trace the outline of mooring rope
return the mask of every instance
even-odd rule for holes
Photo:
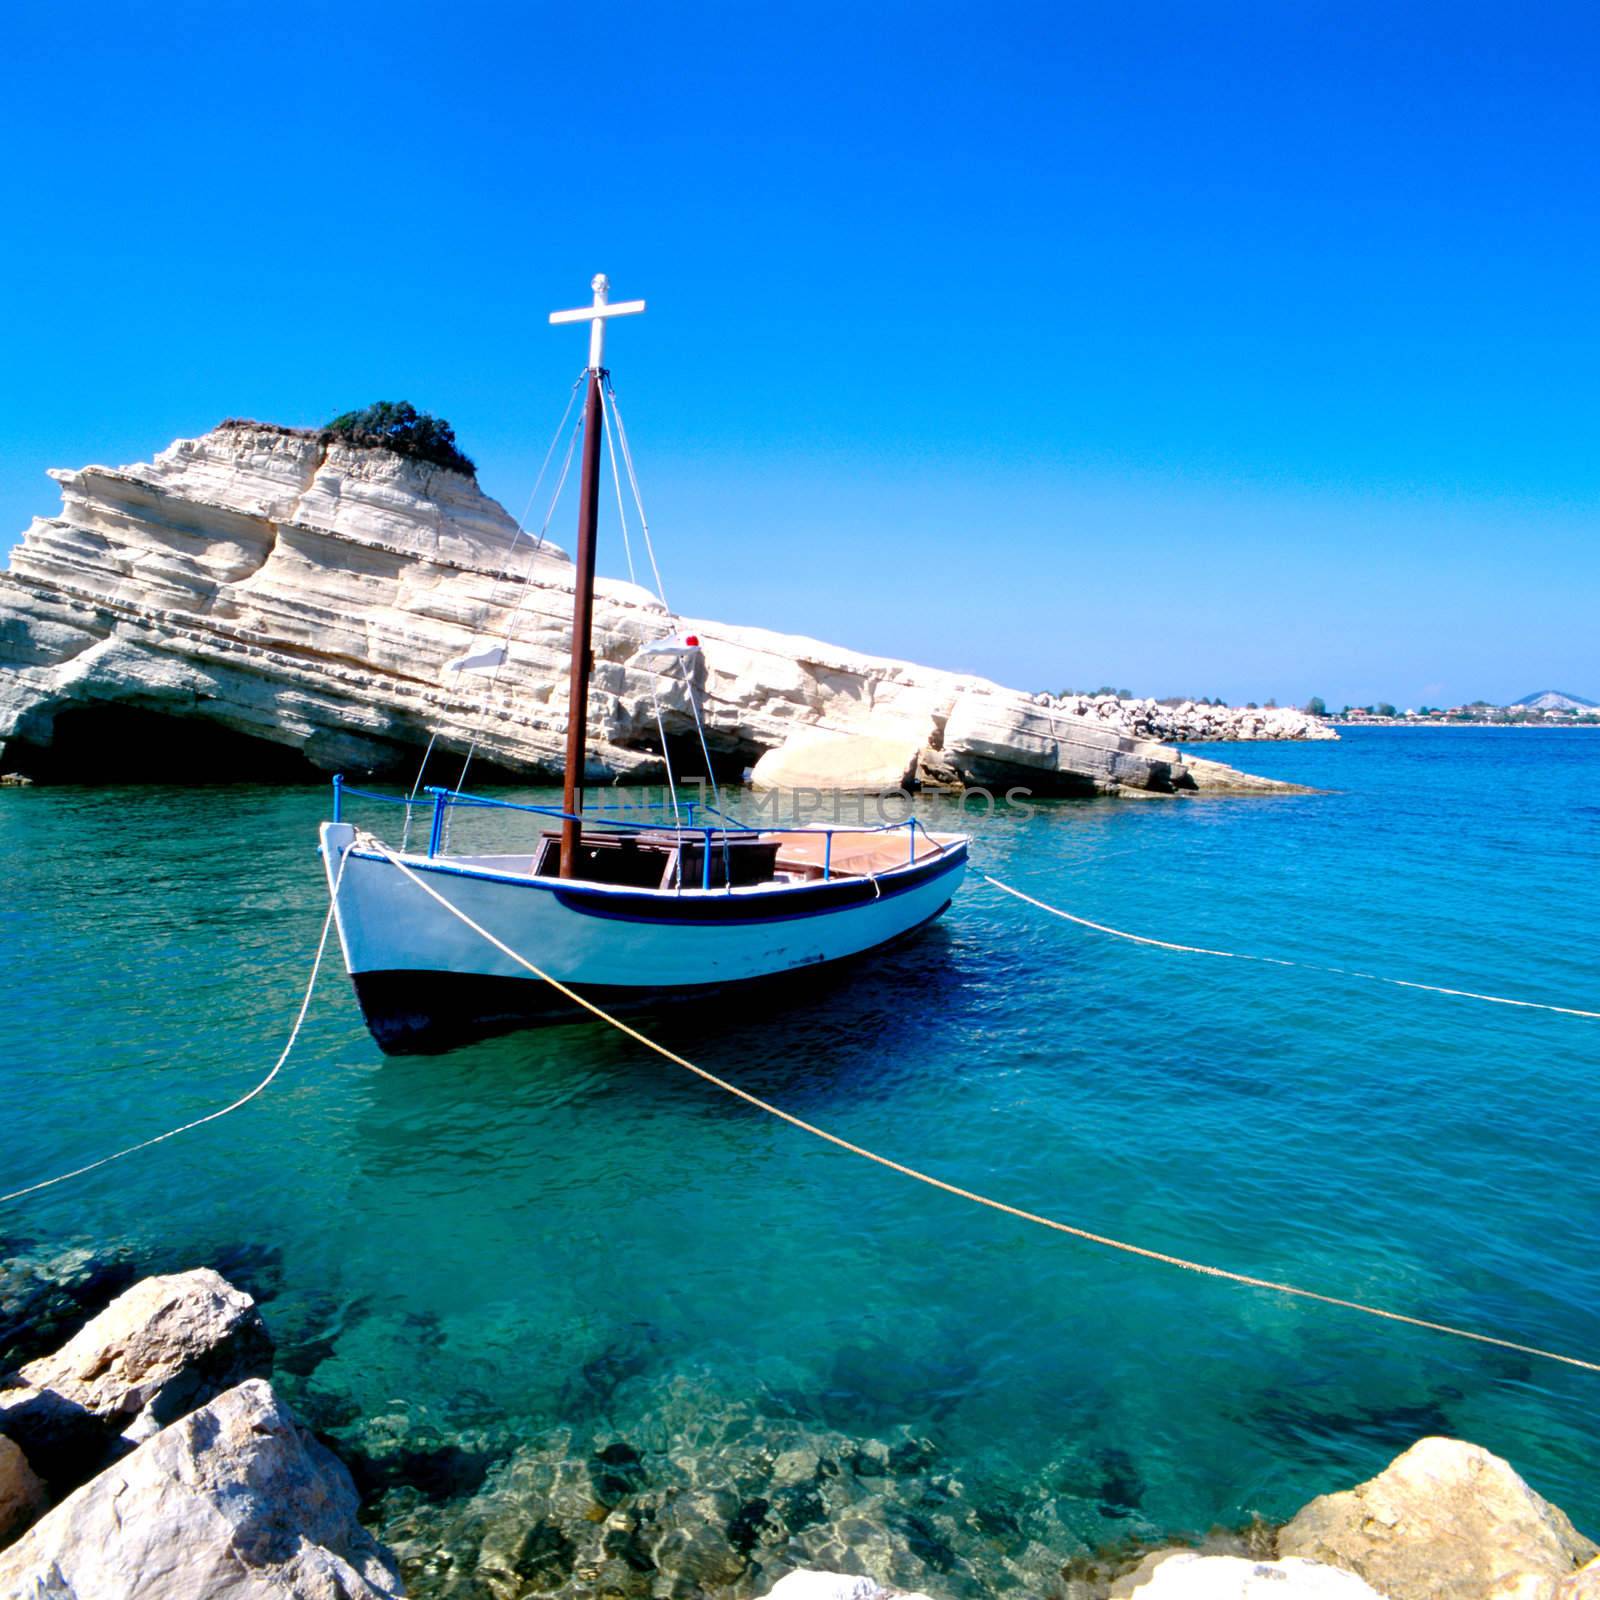
[[[509,959],[583,1009],[651,1051],[733,1097],[824,1142],[915,1181],[988,1209],[1103,1247],[1215,1279],[1294,1297],[1598,1373],[1600,1363],[1285,1283],[1228,1270],[1100,1234],[1010,1204],[960,1186],[863,1147],[779,1107],[692,1062],[619,1019],[551,975],[494,935],[425,881],[376,838],[362,834],[360,843],[377,851],[417,887]]]
[[[1050,914],[1091,930],[1137,944],[1180,952],[1293,968],[1515,1007],[1541,1010],[1600,1021],[1600,1012],[1441,986],[1316,963],[1188,945],[1140,935],[1095,922],[1038,899],[985,873],[982,880],[1003,892]]]
[[[347,850],[340,862],[328,911],[323,923],[306,989],[288,1039],[270,1071],[248,1092],[225,1107],[74,1169],[0,1196],[0,1204],[10,1202],[87,1173],[226,1116],[259,1096],[276,1078],[291,1054],[307,1015],[334,920],[338,888],[348,856]]]

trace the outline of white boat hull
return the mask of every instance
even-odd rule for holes
[[[946,908],[965,874],[967,843],[962,838],[921,859],[866,877],[714,889],[650,890],[531,876],[529,857],[434,858],[404,855],[405,866],[458,910],[552,977],[588,995],[616,1002],[771,978],[855,957],[894,941],[932,920]],[[344,958],[373,1033],[386,1050],[429,1049],[445,1038],[571,1010],[571,1004],[448,910],[381,853],[359,843],[350,824],[325,823],[321,837]]]

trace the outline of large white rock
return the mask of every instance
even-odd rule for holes
[[[1142,1600],[1384,1600],[1383,1596],[1354,1574],[1323,1562],[1298,1558],[1262,1561],[1229,1555],[1202,1555],[1192,1551],[1166,1555],[1149,1563],[1144,1581],[1128,1590],[1114,1589]]]
[[[1475,1444],[1432,1436],[1411,1447],[1380,1474],[1353,1489],[1312,1500],[1279,1534],[1279,1553],[1325,1561],[1353,1572],[1394,1600],[1551,1600],[1559,1586],[1600,1553],[1600,1548],[1575,1530],[1567,1515],[1538,1496],[1505,1461]]]
[[[230,1285],[212,1269],[202,1269],[144,1279],[119,1296],[57,1352],[27,1364],[17,1373],[18,1385],[0,1391],[0,1429],[18,1441],[51,1483],[74,1482],[96,1466],[108,1440],[130,1428],[137,1439],[270,1364],[271,1343],[252,1298]]]
[[[391,1561],[356,1520],[357,1495],[346,1470],[325,1448],[299,1429],[266,1382],[251,1379],[163,1430],[52,1509],[0,1557],[0,1594],[20,1600],[382,1600],[402,1593]]]
[[[751,787],[761,790],[807,789],[879,795],[895,793],[915,782],[922,745],[920,738],[877,733],[843,734],[824,731],[806,731],[791,735],[781,746],[762,755],[750,775]]]
[[[178,441],[148,463],[55,472],[64,497],[60,516],[35,519],[0,577],[0,740],[8,766],[38,765],[75,715],[108,705],[180,716],[298,750],[323,771],[411,773],[418,750],[437,729],[444,752],[458,754],[476,737],[480,759],[531,776],[556,776],[564,756],[573,566],[558,548],[517,539],[515,523],[470,477],[397,455],[258,424],[226,424],[197,439]],[[1212,786],[1178,756],[1100,707],[1092,717],[977,678],[862,654],[806,638],[668,615],[651,594],[629,583],[598,584],[590,713],[590,776],[651,781],[662,774],[657,708],[668,739],[693,748],[692,693],[703,707],[709,745],[728,768],[739,770],[803,729],[844,734],[889,729],[922,747],[925,767],[955,781],[1028,785],[1036,793],[1180,792]],[[446,674],[445,663],[510,631],[512,648],[489,693],[484,677]],[[685,630],[699,634],[704,648],[688,674],[669,659],[642,655],[644,645]]]

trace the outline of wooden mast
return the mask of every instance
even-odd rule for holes
[[[584,772],[586,761],[586,710],[592,663],[592,621],[600,457],[601,405],[600,373],[590,369],[584,416],[584,439],[573,616],[568,720],[562,804],[563,814],[559,876],[569,879],[575,877],[580,838]]]
[[[598,511],[604,368],[604,335],[606,318],[644,311],[645,301],[609,304],[607,276],[598,273],[592,281],[593,306],[550,314],[551,324],[590,321],[591,339],[583,429],[584,438],[574,596],[567,742],[563,789],[563,818],[559,876],[570,879],[577,875],[586,752],[587,699],[592,663],[592,629],[596,536]]]

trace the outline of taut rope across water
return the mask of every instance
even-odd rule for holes
[[[1596,1011],[1500,996],[1390,977],[1315,963],[1194,946],[1152,938],[1097,923],[1040,900],[985,873],[982,880],[995,888],[1050,914],[1091,930],[1137,944],[1179,952],[1293,968],[1515,1007],[1540,1010],[1579,1017],[1600,1020],[1600,1011]]]

